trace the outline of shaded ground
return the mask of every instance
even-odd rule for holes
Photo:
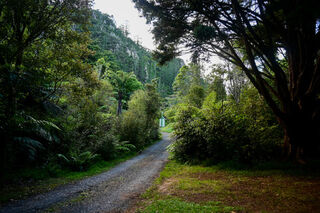
[[[156,183],[148,192],[144,194],[144,203],[141,207],[141,212],[181,212],[181,207],[189,206],[188,210],[184,209],[182,211],[195,212],[291,212],[320,212],[320,179],[318,174],[313,175],[301,173],[287,173],[286,171],[269,169],[265,170],[238,170],[222,169],[216,166],[211,167],[182,165],[175,162],[170,162],[161,173],[159,178]]]
[[[122,212],[128,210],[133,206],[139,195],[147,189],[151,184],[154,178],[161,170],[167,160],[168,154],[165,148],[170,144],[169,133],[163,133],[163,140],[155,144],[147,149],[138,156],[131,159],[104,173],[80,181],[76,183],[62,186],[50,192],[32,197],[28,199],[11,203],[0,209],[0,213],[25,212],[112,212]]]

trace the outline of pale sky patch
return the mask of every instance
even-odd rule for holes
[[[136,41],[138,37],[140,41],[143,46],[151,50],[155,50],[155,46],[153,42],[153,36],[151,32],[151,25],[147,25],[145,17],[140,17],[138,10],[134,7],[134,3],[130,0],[95,0],[94,9],[97,9],[104,13],[106,13],[113,16],[117,26],[119,27],[122,25],[128,25],[129,29],[129,37],[135,41]]]
[[[100,11],[109,15],[112,15],[118,27],[122,25],[128,25],[129,37],[135,41],[138,38],[142,46],[150,50],[155,50],[156,47],[153,41],[153,36],[151,32],[151,25],[146,25],[146,19],[140,15],[139,11],[134,7],[134,3],[130,0],[95,0],[94,5],[94,9],[100,10]],[[190,61],[190,54],[187,54],[180,56],[185,62],[187,65]],[[215,63],[221,63],[222,61],[217,57],[213,57],[210,64]],[[205,64],[205,68],[209,66],[208,64]]]

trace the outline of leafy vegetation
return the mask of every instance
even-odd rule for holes
[[[182,67],[179,72],[174,83],[176,103],[172,103],[165,111],[165,115],[168,119],[169,125],[174,128],[174,134],[176,139],[170,148],[174,158],[184,162],[196,162],[207,161],[213,163],[231,160],[252,164],[256,162],[281,158],[281,149],[282,133],[275,117],[270,109],[258,92],[243,76],[241,81],[233,81],[233,84],[229,84],[231,71],[222,66],[214,67],[209,75],[203,76],[199,67],[192,63],[191,65]],[[230,94],[226,94],[227,89],[230,91],[240,89],[240,95]]]
[[[221,0],[205,1],[133,0],[148,22],[154,26],[153,32],[157,47],[153,54],[161,64],[180,54],[182,49],[192,52],[192,63],[180,69],[174,83],[174,93],[167,101],[165,115],[169,123],[173,123],[175,140],[169,149],[174,159],[181,163],[194,163],[216,165],[211,167],[182,165],[178,163],[170,163],[161,175],[157,185],[146,194],[146,202],[142,210],[151,211],[158,206],[160,211],[180,211],[175,209],[182,201],[187,207],[197,203],[201,211],[200,205],[205,205],[209,201],[222,202],[223,206],[239,207],[243,212],[308,212],[318,208],[317,200],[319,185],[317,178],[309,179],[309,171],[313,175],[318,175],[319,165],[312,167],[312,161],[319,158],[319,142],[320,118],[319,84],[320,80],[319,57],[319,23],[320,13],[313,7],[320,2],[290,1],[267,1],[253,0],[249,1]],[[257,165],[279,159],[282,151],[282,159],[290,159],[304,165],[301,172],[297,164],[291,164],[295,174],[285,174],[286,166],[276,169],[252,171]],[[214,66],[211,73],[204,76],[199,66],[203,60],[209,60],[212,55],[218,56],[226,62],[222,65]],[[231,165],[246,165],[238,171],[218,168],[227,162]],[[161,205],[166,202],[171,205]]]
[[[173,127],[174,123],[170,123],[165,126],[166,127],[161,128],[161,131],[169,133],[172,133],[173,131]]]
[[[146,84],[145,90],[138,90],[131,96],[131,100],[129,102],[129,108],[124,114],[121,121],[120,132],[120,140],[126,141],[130,141],[138,150],[140,150],[151,142],[155,140],[159,139],[159,131],[158,133],[159,126],[158,122],[160,101],[160,97],[156,90],[156,84]]]
[[[27,168],[33,171],[44,171],[41,180],[56,176],[66,178],[70,172],[84,174],[106,161],[113,162],[142,149],[159,138],[158,120],[160,104],[160,97],[172,93],[171,85],[179,69],[183,64],[182,59],[175,59],[164,67],[159,67],[151,57],[151,53],[136,42],[131,40],[123,29],[119,29],[108,15],[92,10],[92,1],[54,1],[17,0],[0,2],[0,32],[1,36],[0,47],[0,118],[1,156],[0,171],[1,186],[9,184],[13,174],[22,179],[22,183],[28,182],[20,172]],[[29,179],[37,179],[33,174]]]
[[[211,103],[206,99],[202,109],[190,106],[182,106],[178,109],[176,117],[175,134],[178,138],[172,147],[175,158],[185,161],[194,159],[203,160],[209,160],[216,163],[217,162],[228,160],[233,160],[250,163],[261,160],[269,160],[280,156],[281,144],[281,132],[272,114],[261,99],[259,104],[257,97],[248,97],[244,96],[242,103],[244,106],[241,108],[230,101],[229,103],[224,103],[224,106],[218,102],[214,103],[214,99],[209,96]],[[257,91],[251,87],[246,90],[254,94],[250,95],[258,96]],[[247,106],[253,107],[254,110],[247,111]],[[250,102],[255,99],[255,103]]]
[[[76,171],[80,171],[87,170],[88,166],[90,165],[92,161],[96,160],[99,155],[95,154],[93,154],[89,151],[84,152],[79,154],[72,154],[68,157],[67,157],[62,154],[58,154],[58,158],[61,159],[62,163],[60,164],[68,166],[71,169]]]

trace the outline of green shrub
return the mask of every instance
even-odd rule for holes
[[[125,111],[120,119],[118,131],[120,136],[120,141],[127,141],[131,144],[135,146],[138,150],[143,148],[151,142],[159,138],[159,126],[158,122],[160,102],[160,98],[158,93],[157,93],[155,85],[151,84],[147,84],[145,90],[141,90],[137,91],[132,95],[128,104],[129,107],[127,111]]]
[[[274,118],[263,103],[256,99],[254,110],[245,110],[236,106],[232,103],[222,105],[219,101],[214,106],[206,100],[205,105],[203,109],[199,109],[195,107],[185,106],[180,106],[176,119],[175,132],[176,140],[170,148],[175,158],[181,161],[210,161],[214,163],[232,160],[246,163],[250,163],[267,160],[276,157],[280,154],[280,147],[282,136],[279,126]],[[247,103],[255,104],[247,101],[243,103],[245,107]]]
[[[72,97],[70,98],[67,113],[65,119],[61,121],[65,131],[63,137],[65,147],[58,152],[64,154],[72,152],[80,153],[88,151],[99,154],[104,160],[110,160],[115,158],[117,154],[114,145],[118,140],[114,127],[117,121],[111,113],[109,108],[112,103],[109,99],[108,92],[111,88],[108,88],[108,85],[104,85],[101,90],[96,91],[96,93],[89,96],[76,96],[74,102]]]
[[[171,123],[175,122],[176,107],[174,106],[173,106],[169,108],[164,112],[164,115],[166,119],[166,123]]]
[[[104,134],[99,134],[94,137],[96,140],[91,149],[96,153],[100,155],[105,161],[113,159],[117,157],[117,154],[115,144],[117,142],[117,138],[114,136],[113,131],[111,132],[107,132],[107,130]]]
[[[144,115],[140,113],[132,111],[129,107],[129,110],[123,113],[121,121],[121,125],[119,131],[120,136],[120,140],[124,141],[128,141],[139,149],[145,146],[147,138],[148,138],[147,132],[144,131],[146,127],[144,122],[146,119]]]
[[[169,133],[172,133],[173,131],[174,123],[170,123],[165,126],[166,127],[161,128],[161,131]]]

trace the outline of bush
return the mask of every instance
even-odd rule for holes
[[[123,113],[122,117],[120,121],[119,133],[120,137],[120,141],[129,141],[129,143],[135,146],[138,150],[149,144],[151,142],[159,138],[159,126],[158,122],[160,101],[160,97],[156,90],[155,85],[151,84],[147,84],[145,90],[140,90],[135,92],[131,97],[129,103],[129,107],[127,111]]]
[[[282,136],[281,131],[276,121],[272,115],[262,102],[256,101],[254,110],[248,111],[238,107],[231,103],[225,104],[217,103],[214,107],[205,100],[206,105],[202,110],[195,107],[185,106],[181,106],[176,117],[177,121],[175,127],[175,132],[176,140],[171,148],[174,157],[181,161],[201,161],[205,160],[215,163],[232,160],[247,163],[251,163],[259,161],[264,161],[276,157],[280,154],[280,147]],[[246,104],[251,102],[247,101],[242,104],[246,107]],[[210,108],[206,107],[210,104]]]
[[[117,102],[110,98],[112,95],[112,87],[106,80],[101,80],[99,87],[92,91],[84,91],[76,92],[74,91],[70,92],[70,96],[66,97],[64,104],[66,108],[66,112],[64,118],[59,123],[63,125],[64,133],[62,136],[64,141],[63,145],[64,147],[56,152],[54,153],[61,153],[67,155],[71,152],[80,153],[88,151],[98,154],[105,160],[111,160],[118,156],[114,145],[118,140],[115,130],[115,125],[117,121],[113,115],[115,112],[112,107]]]
[[[123,141],[128,141],[139,149],[146,145],[148,137],[148,136],[147,132],[143,131],[146,129],[145,121],[146,119],[144,115],[140,113],[136,112],[135,112],[129,108],[129,110],[123,113],[121,121],[121,125],[119,129],[120,140]],[[130,104],[129,102],[129,106],[130,108]]]
[[[164,115],[166,119],[166,123],[174,123],[175,121],[176,114],[177,108],[177,106],[173,105],[175,106],[172,106],[165,111],[164,114]]]

